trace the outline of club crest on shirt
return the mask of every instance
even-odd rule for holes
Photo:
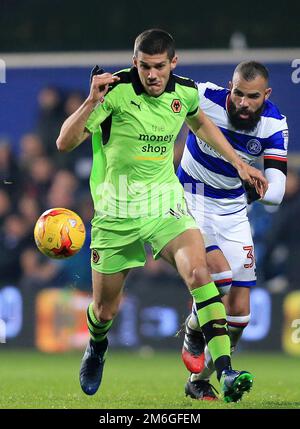
[[[174,113],[180,113],[182,106],[181,101],[178,99],[174,99],[171,104],[171,107]]]
[[[96,264],[99,262],[100,256],[97,250],[95,249],[93,249],[92,252],[92,262]]]
[[[252,139],[247,142],[246,147],[248,152],[253,155],[257,155],[261,152],[262,148],[262,146],[259,140],[255,139]]]

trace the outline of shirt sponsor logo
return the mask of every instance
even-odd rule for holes
[[[162,136],[164,135],[154,135],[140,134],[139,136],[139,140],[149,142],[147,141],[154,142],[166,142],[170,143],[173,140],[174,136],[173,134]]]
[[[140,134],[139,136],[139,140],[145,142],[162,142],[171,143],[174,137],[174,135],[173,134],[162,136],[164,135],[154,135]],[[161,145],[159,145],[155,146],[149,143],[146,145],[142,146],[142,152],[153,153],[160,155],[164,155],[167,151],[167,146]]]
[[[255,139],[252,139],[248,141],[246,147],[248,152],[253,155],[257,155],[261,152],[262,148],[262,146],[259,140]]]
[[[289,134],[288,130],[284,130],[283,132],[282,130],[282,135],[284,142],[284,149],[287,150],[288,146],[288,140]]]
[[[167,152],[167,147],[165,146],[154,146],[148,143],[148,145],[146,145],[142,146],[142,152],[153,153],[160,154],[158,155],[162,155]]]

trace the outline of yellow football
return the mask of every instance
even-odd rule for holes
[[[51,258],[58,259],[68,258],[79,252],[83,245],[86,237],[85,227],[81,218],[74,212],[65,208],[53,208],[44,212],[37,221],[34,230],[34,236],[35,242],[39,250],[45,255]]]

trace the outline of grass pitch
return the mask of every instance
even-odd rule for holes
[[[234,356],[234,366],[238,369],[246,369],[252,372],[255,377],[253,389],[250,394],[246,394],[241,402],[236,404],[225,404],[222,400],[211,402],[193,400],[184,396],[184,387],[188,374],[183,365],[179,353],[169,352],[160,352],[144,356],[136,352],[118,352],[110,349],[105,367],[103,380],[100,390],[96,395],[89,397],[82,393],[79,385],[78,376],[81,354],[73,353],[58,355],[48,355],[33,351],[15,350],[5,350],[5,345],[1,345],[0,360],[0,377],[1,383],[0,408],[16,409],[20,408],[89,409],[209,409],[277,408],[300,408],[300,367],[298,359],[278,354],[238,354]],[[214,378],[212,383],[218,388],[218,384]]]

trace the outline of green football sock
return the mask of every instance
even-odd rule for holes
[[[228,334],[225,309],[220,297],[219,292],[214,283],[212,282],[191,291],[191,293],[195,301],[199,323],[206,340],[207,345],[213,360],[219,379],[224,368],[230,368],[231,361],[230,358],[230,340]]]
[[[104,322],[100,322],[96,317],[94,313],[92,303],[89,304],[87,311],[87,323],[90,335],[93,341],[97,342],[101,342],[105,339],[110,328],[113,322],[113,320],[106,321]]]

